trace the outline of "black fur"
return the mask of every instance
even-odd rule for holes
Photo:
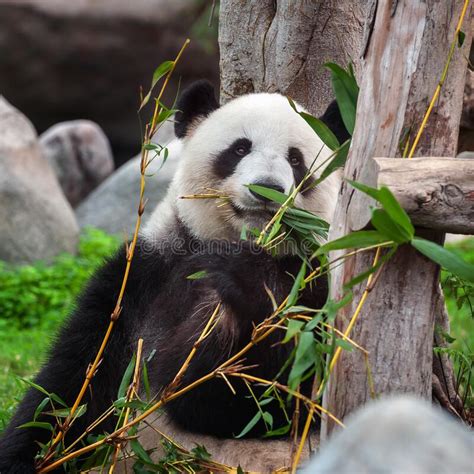
[[[71,441],[116,399],[121,378],[140,337],[144,337],[145,355],[157,351],[149,366],[150,381],[155,394],[171,382],[202,330],[218,300],[222,301],[232,331],[230,335],[216,329],[199,349],[182,381],[184,385],[211,371],[248,342],[253,327],[270,314],[273,309],[263,284],[268,285],[278,301],[289,293],[300,264],[298,257],[275,259],[263,252],[256,253],[249,244],[228,244],[220,251],[191,253],[192,243],[189,237],[181,255],[162,255],[143,251],[141,245],[137,247],[123,303],[123,310],[113,332],[103,360],[84,400],[88,405],[86,414],[76,420],[67,437]],[[93,278],[78,303],[78,307],[59,334],[48,361],[34,381],[49,391],[56,393],[71,405],[80,388],[88,366],[94,357],[109,321],[120,286],[125,266],[125,253],[123,247]],[[189,430],[226,437],[239,433],[255,413],[256,407],[243,383],[237,380],[231,381],[238,393],[234,397],[222,379],[217,377],[167,405],[170,416],[179,424]],[[45,396],[32,388],[25,397],[0,441],[0,473],[5,474],[33,472],[33,459],[37,449],[36,441],[45,442],[50,437],[46,430],[20,429],[16,427],[32,420],[35,409]],[[248,365],[258,364],[252,373],[268,378],[275,377],[292,349],[291,344],[281,345],[275,336],[249,351],[244,362]],[[324,284],[313,291],[307,289],[301,297],[301,304],[318,308],[324,304],[328,288]],[[276,406],[268,406],[275,419],[275,426],[283,422],[281,410]],[[206,277],[198,280],[186,279],[188,275],[201,270],[206,271]],[[216,294],[206,311],[198,309],[211,293]],[[116,420],[110,420],[99,427],[98,431],[112,430]],[[251,431],[251,437],[263,433],[265,429],[262,422]],[[39,419],[54,422],[43,414]],[[257,395],[264,390],[256,387]]]
[[[329,105],[324,113],[320,118],[331,130],[341,144],[348,140],[351,136],[347,130],[342,119],[339,108],[336,101],[334,99]]]
[[[211,112],[219,107],[219,105],[215,97],[215,93],[213,85],[208,80],[200,80],[193,83],[183,91],[178,101],[176,108],[178,110],[175,115],[175,133],[178,138],[182,138],[186,136],[191,126],[199,119],[208,116]]]
[[[213,166],[213,170],[216,176],[222,179],[224,179],[232,175],[240,160],[251,151],[252,145],[251,141],[246,138],[241,138],[234,141],[227,149],[223,151],[214,159]],[[239,153],[239,149],[245,150],[244,153]]]
[[[209,250],[205,242],[196,242],[182,227],[183,244],[175,254],[169,249],[164,252],[150,251],[147,242],[140,241],[133,261],[121,312],[101,363],[84,400],[87,405],[87,413],[76,420],[66,437],[66,442],[73,440],[115,400],[123,373],[135,350],[138,338],[144,337],[145,355],[156,352],[149,365],[149,377],[154,396],[172,381],[202,330],[217,302],[222,301],[225,317],[199,348],[181,382],[183,386],[210,372],[247,343],[254,327],[271,313],[272,308],[265,284],[279,302],[289,293],[300,264],[298,257],[273,258],[262,251],[258,253],[248,244],[223,243],[221,251]],[[78,302],[77,308],[61,330],[48,360],[34,381],[50,392],[58,394],[70,407],[78,393],[89,365],[98,350],[115,304],[125,268],[125,251],[122,247],[94,276]],[[238,434],[255,413],[256,407],[242,381],[231,379],[238,396],[233,396],[223,379],[214,378],[165,406],[173,420],[188,430],[226,437]],[[35,410],[45,396],[38,391],[30,388],[0,440],[0,474],[33,473],[37,442],[46,442],[51,434],[47,430],[16,428],[32,419]],[[205,116],[218,107],[212,86],[207,81],[200,81],[185,91],[178,105],[176,133],[179,138],[185,136],[193,122],[200,116]],[[268,340],[263,341],[246,354],[245,365],[257,365],[251,372],[270,380],[277,374],[293,348],[291,343],[281,345],[276,331]],[[300,304],[319,309],[327,297],[327,284],[323,282],[316,288],[307,287],[300,297]],[[215,171],[224,177],[233,171],[234,162],[228,156],[216,160]],[[283,423],[282,413],[278,406],[267,405],[266,409],[273,413],[275,428]],[[112,431],[117,420],[109,419],[97,428],[97,432]],[[259,422],[248,436],[257,436],[265,431],[264,422]],[[192,280],[185,278],[191,274],[203,270],[207,273],[204,279]],[[54,421],[49,415],[41,414],[38,421]],[[265,389],[255,386],[257,397]],[[338,121],[327,123],[334,131]],[[302,390],[309,396],[310,387],[305,385]],[[239,144],[251,148],[251,142]]]

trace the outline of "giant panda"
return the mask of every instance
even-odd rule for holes
[[[66,436],[66,441],[74,439],[116,399],[120,382],[140,337],[144,339],[144,356],[154,353],[147,366],[153,395],[157,395],[172,381],[217,304],[221,304],[216,328],[199,348],[182,380],[182,387],[208,373],[249,342],[253,328],[272,312],[272,304],[267,288],[278,302],[289,293],[301,263],[299,257],[289,254],[273,256],[240,237],[243,226],[262,228],[276,210],[272,203],[247,189],[246,184],[258,184],[286,193],[299,183],[317,156],[316,166],[331,153],[284,96],[276,93],[259,93],[242,96],[219,107],[212,86],[207,81],[198,81],[183,92],[177,106],[175,132],[182,145],[178,168],[167,195],[151,216],[140,235],[123,301],[123,307],[98,370],[84,399],[87,404],[86,414],[77,419]],[[91,278],[71,316],[59,332],[48,358],[34,382],[72,405],[106,330],[121,284],[125,268],[125,246]],[[256,412],[256,406],[243,382],[233,379],[234,395],[222,378],[214,378],[166,405],[166,414],[181,430],[229,439],[239,433]],[[0,473],[5,474],[34,472],[34,459],[39,444],[49,440],[50,432],[36,428],[16,428],[32,419],[36,408],[45,396],[40,391],[29,389],[0,440]],[[254,375],[270,379],[277,375],[293,348],[291,344],[278,344],[282,334],[276,334],[256,346],[246,355],[245,363]],[[296,205],[331,221],[339,187],[338,178],[333,175],[317,187],[303,191],[296,198]],[[320,309],[328,296],[325,282],[303,290],[299,304]],[[348,138],[334,102],[322,118],[333,130],[341,142]],[[231,197],[223,206],[214,200],[180,199],[183,195],[199,194],[211,188]],[[266,407],[273,414],[275,427],[284,422],[280,408],[276,405]],[[100,432],[113,430],[116,420],[110,418],[95,429]],[[258,423],[247,436],[256,437],[265,433],[265,425]],[[201,279],[186,278],[197,272],[205,272]],[[37,419],[48,420],[48,415],[42,414]],[[256,397],[264,389],[256,386]]]

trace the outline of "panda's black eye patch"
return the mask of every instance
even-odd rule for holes
[[[300,149],[295,147],[289,147],[287,158],[293,170],[295,185],[298,186],[308,172],[307,168],[304,161],[304,157]],[[310,176],[305,183],[301,192],[304,196],[311,188],[311,183],[315,181]]]
[[[297,148],[295,147],[290,147],[288,153],[288,160],[293,167],[297,167],[303,164],[304,166],[304,160],[302,152]]]
[[[228,148],[221,152],[219,154],[216,158],[213,165],[214,171],[219,178],[224,179],[230,176],[234,171],[239,161],[251,151],[252,143],[248,138],[239,138],[232,143]]]
[[[246,139],[240,139],[235,142],[234,143],[234,153],[240,157],[243,157],[249,153],[251,149],[251,144],[250,140]]]

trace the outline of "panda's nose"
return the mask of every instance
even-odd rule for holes
[[[284,193],[284,188],[281,186],[273,182],[269,182],[259,181],[251,184],[256,185],[275,190],[281,193]],[[257,199],[264,202],[272,202],[271,200],[257,193],[250,189],[250,193]]]

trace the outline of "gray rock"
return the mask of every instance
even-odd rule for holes
[[[468,159],[474,159],[474,151],[463,151],[457,155],[457,158]],[[473,132],[474,134],[474,131]]]
[[[40,11],[43,11],[55,16],[76,17],[111,18],[110,17],[141,19],[144,20],[161,21],[167,19],[183,12],[186,7],[193,8],[189,0],[135,0],[131,2],[128,0],[113,0],[109,2],[102,2],[95,0],[76,0],[73,2],[64,2],[64,0],[42,0],[39,2],[36,0],[12,0],[2,0],[3,4],[13,3],[20,5],[26,5],[33,6]]]
[[[81,228],[89,226],[97,227],[110,233],[123,235],[124,231],[128,236],[133,230],[136,222],[140,185],[140,157],[137,156],[122,166],[110,176],[76,208],[76,215]],[[180,143],[176,142],[169,147],[170,153],[165,165],[159,169],[161,162],[155,161],[146,172],[152,175],[146,178],[145,197],[147,201],[143,218],[143,222],[151,214],[157,203],[163,199],[175,172],[179,156]]]
[[[146,92],[150,85],[154,69],[163,61],[174,59],[188,35],[192,40],[175,71],[164,103],[172,104],[181,79],[181,89],[194,80],[203,77],[218,83],[218,51],[215,19],[213,29],[207,27],[209,2],[194,0],[112,0],[108,1],[86,0],[0,0],[0,91],[25,113],[40,132],[59,122],[77,119],[89,119],[100,125],[112,143],[116,160],[128,159],[139,148],[141,135],[136,112],[138,107],[140,85]]]
[[[49,260],[60,252],[75,252],[78,238],[78,228],[72,209],[63,194],[56,178],[47,161],[42,157],[35,130],[26,117],[0,96],[0,259],[14,263],[26,263],[40,259]]]
[[[55,173],[66,197],[73,207],[79,204],[85,197],[114,171],[114,163],[111,149],[107,138],[99,126],[93,122],[85,120],[72,121],[60,123],[52,127],[40,136],[40,144],[43,155],[48,161]]]
[[[389,398],[369,404],[348,420],[345,429],[335,434],[302,472],[302,474],[330,473],[347,474],[359,473],[374,474],[384,473],[389,474],[412,473],[426,474],[430,473],[460,474],[473,472],[474,434],[458,421],[424,401],[408,397]]]

